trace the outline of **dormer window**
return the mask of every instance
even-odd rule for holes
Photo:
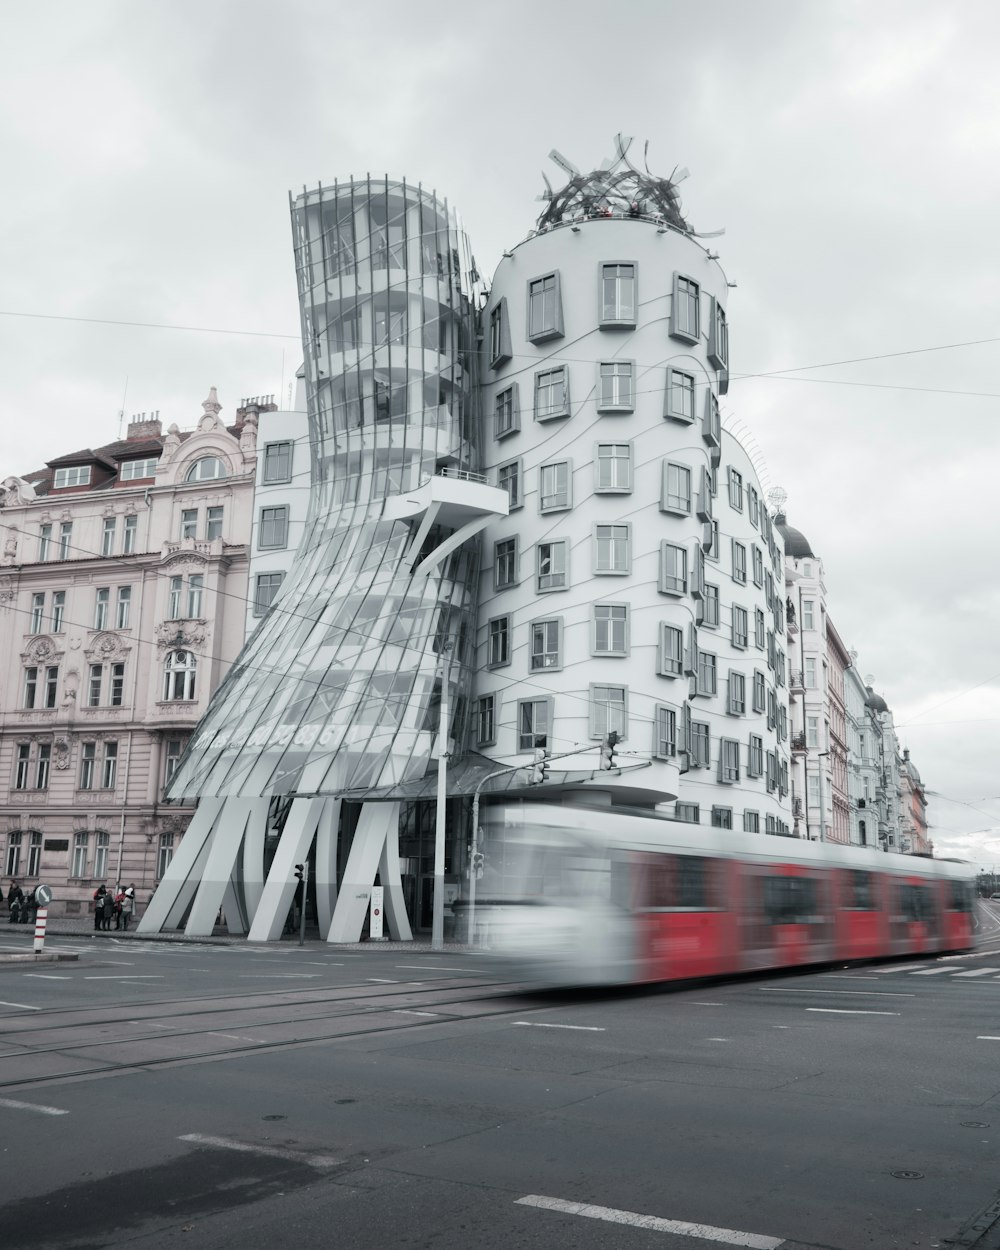
[[[58,489],[89,485],[91,478],[91,466],[86,465],[69,466],[56,469],[53,484],[53,489]]]
[[[219,479],[228,476],[226,467],[222,460],[217,457],[204,457],[194,462],[190,467],[185,478],[186,483]]]
[[[125,461],[119,464],[119,480],[126,481],[155,477],[157,462],[155,457]]]

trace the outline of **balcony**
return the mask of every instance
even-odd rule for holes
[[[805,689],[804,674],[802,670],[793,669],[789,671],[789,689],[790,693],[804,693]]]
[[[790,742],[790,748],[793,755],[797,754],[802,755],[807,753],[806,737],[804,733],[798,733],[792,735]]]

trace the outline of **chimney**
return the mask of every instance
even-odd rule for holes
[[[159,416],[159,409],[148,413],[144,412],[132,415],[127,428],[126,439],[131,440],[144,440],[161,437],[161,422]]]

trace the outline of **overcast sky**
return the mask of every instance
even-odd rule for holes
[[[772,484],[788,491],[787,515],[824,560],[832,618],[889,704],[932,796],[929,813],[938,850],[1000,865],[1000,681],[997,495],[1000,316],[997,311],[1000,84],[996,71],[1000,9],[992,0],[933,3],[922,0],[719,0],[707,7],[671,0],[506,0],[505,4],[247,0],[0,0],[6,57],[0,84],[0,328],[5,387],[0,477],[35,469],[52,456],[116,438],[120,414],[159,409],[164,422],[192,427],[211,384],[231,418],[241,396],[286,392],[300,355],[287,191],[367,171],[423,181],[460,209],[483,274],[532,226],[550,147],[589,169],[611,154],[616,131],[649,140],[649,168],[660,174],[685,165],[684,211],[697,230],[726,229],[714,245],[735,288],[729,303],[734,380],[726,401],[727,424],[752,431]],[[192,330],[87,324],[72,317],[166,324]]]

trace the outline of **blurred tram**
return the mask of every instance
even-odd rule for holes
[[[484,872],[476,912],[477,939],[495,955],[514,963],[520,975],[546,985],[605,985],[669,981],[828,962],[972,950],[975,867],[958,861],[886,854],[872,848],[741,833],[612,809],[527,803],[497,805],[487,813]]]

